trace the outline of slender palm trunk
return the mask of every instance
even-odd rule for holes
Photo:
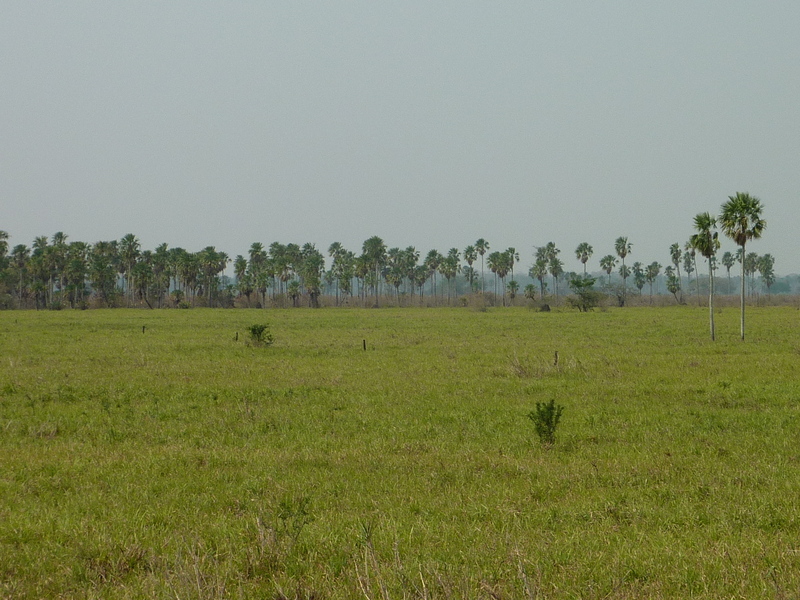
[[[691,274],[687,269],[687,291],[689,296],[689,300],[690,302],[691,294]],[[681,293],[681,297],[683,297],[682,295]]]
[[[375,306],[379,308],[379,271],[377,263],[376,262],[375,275]]]
[[[742,245],[742,266],[741,289],[740,303],[741,313],[741,340],[744,341],[745,337],[745,270],[745,266],[744,255],[745,245]]]
[[[713,303],[714,297],[714,286],[711,257],[709,260],[709,307],[710,327],[711,337],[712,341],[715,341],[714,305]]]
[[[699,284],[699,272],[696,278],[697,293],[698,301],[698,306],[702,306],[701,302]],[[697,269],[696,255],[694,259],[694,262],[695,272],[698,272]]]

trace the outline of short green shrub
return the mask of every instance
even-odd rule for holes
[[[537,435],[542,443],[548,445],[555,443],[555,432],[561,417],[564,407],[561,405],[556,405],[554,399],[551,399],[549,403],[536,403],[536,409],[527,415],[533,421]]]
[[[270,345],[274,342],[274,338],[269,329],[269,326],[265,324],[254,324],[247,328],[250,334],[250,341],[253,345],[260,346],[266,346]]]

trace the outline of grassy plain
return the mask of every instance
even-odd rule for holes
[[[0,596],[15,598],[451,598],[789,598],[800,589],[800,315],[795,307],[753,308],[748,311],[748,340],[738,340],[738,311],[726,308],[717,315],[718,342],[709,341],[705,309],[690,307],[540,313],[525,309],[235,310],[35,312],[0,312]],[[527,413],[552,397],[565,408],[554,446],[541,446]],[[245,343],[246,326],[267,321],[276,339],[272,347],[256,348]]]

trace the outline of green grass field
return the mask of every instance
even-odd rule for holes
[[[691,307],[540,313],[525,309],[244,310],[0,312],[0,596],[11,598],[455,598],[792,598],[800,587],[800,312],[794,307],[749,308],[747,342],[739,341],[738,310],[725,308],[717,316],[718,342],[708,340],[707,310]],[[538,403],[553,399],[565,408],[554,446],[541,445],[527,416]],[[268,322],[277,341],[269,348],[247,344],[246,327]]]

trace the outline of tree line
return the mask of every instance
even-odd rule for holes
[[[380,306],[382,302],[414,305],[428,302],[452,304],[463,293],[480,293],[504,305],[521,293],[528,299],[549,298],[558,305],[563,283],[589,277],[588,266],[595,249],[587,242],[580,242],[574,251],[583,273],[565,272],[560,250],[553,241],[537,247],[527,274],[532,281],[521,290],[517,274],[521,254],[513,247],[494,251],[483,237],[462,249],[450,248],[445,254],[433,249],[423,256],[414,246],[389,248],[378,235],[366,239],[358,254],[336,241],[328,246],[327,257],[313,244],[252,243],[246,256],[238,255],[234,258],[210,245],[195,253],[163,243],[152,250],[143,249],[134,233],[117,240],[95,242],[70,241],[65,233],[37,237],[29,247],[21,243],[10,248],[8,232],[0,231],[0,301],[4,308],[56,308],[98,306],[188,307],[193,306],[319,306],[322,294],[330,297],[329,303]],[[709,253],[701,237],[694,235],[685,244],[675,243],[669,249],[670,264],[664,268],[658,261],[628,263],[634,247],[627,237],[616,238],[612,252],[599,258],[600,278],[593,278],[601,289],[616,296],[620,306],[626,303],[629,290],[641,292],[646,285],[652,300],[654,284],[662,280],[677,302],[684,302],[682,276],[690,287],[695,273],[695,288],[699,289],[697,257],[707,259],[711,283],[720,264],[726,268],[730,287],[730,271],[738,261],[742,266],[742,280],[754,285],[757,272],[768,289],[775,281],[773,256],[746,253],[743,243],[735,253],[725,252],[717,262],[716,252]],[[704,232],[716,226],[716,222],[703,221]],[[234,278],[223,276],[229,264],[233,267]],[[614,272],[621,284],[611,283]]]

